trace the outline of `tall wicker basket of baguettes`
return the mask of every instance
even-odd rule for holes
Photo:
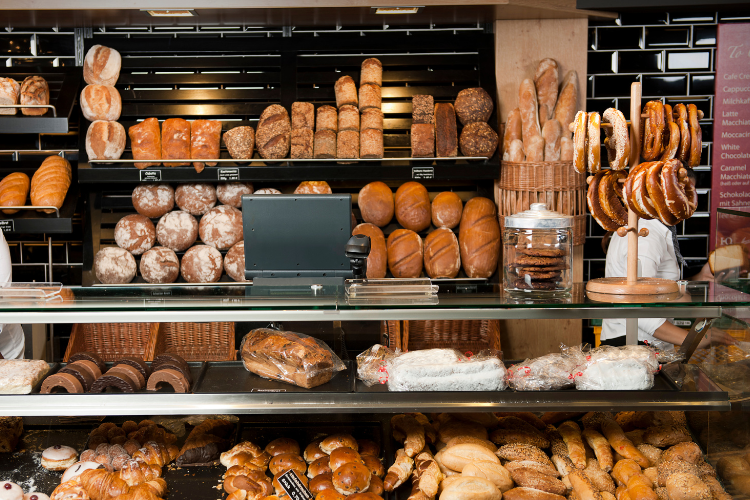
[[[153,360],[156,347],[159,342],[159,323],[89,323],[85,324],[74,324],[71,335],[63,360],[67,362],[72,355],[81,352],[91,352],[100,356],[104,361],[113,362],[128,356],[138,357],[146,361]]]
[[[531,203],[545,203],[548,209],[574,217],[573,232],[573,245],[583,245],[585,241],[586,201],[586,176],[576,172],[571,161],[539,162],[514,162],[502,161],[500,179],[496,183],[495,193],[501,230],[504,229],[504,217],[530,209]]]
[[[455,348],[464,353],[469,352],[475,354],[484,349],[492,349],[501,352],[500,325],[499,320],[436,320],[416,321],[403,320],[405,321],[381,321],[381,334],[382,342],[392,348],[398,348],[404,351],[437,348]]]

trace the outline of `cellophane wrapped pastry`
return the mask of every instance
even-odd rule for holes
[[[574,386],[578,366],[586,360],[580,347],[569,348],[561,345],[561,353],[554,353],[531,359],[527,359],[508,368],[507,376],[508,386],[512,389],[519,391],[539,391],[558,390]]]
[[[622,347],[604,346],[592,350],[586,358],[584,364],[579,366],[575,378],[575,387],[580,390],[647,390],[652,388],[654,384],[654,374],[661,368],[657,356],[656,351],[646,346],[637,345],[621,346]]]
[[[385,384],[387,381],[387,362],[394,357],[401,354],[401,350],[397,348],[393,349],[376,343],[375,345],[356,356],[357,366],[357,377],[368,387],[377,384]]]
[[[312,388],[328,382],[336,373],[345,369],[345,365],[337,355],[321,340],[299,333],[262,328],[253,330],[243,338],[240,348],[242,359],[247,370],[264,378],[284,382],[306,388]]]

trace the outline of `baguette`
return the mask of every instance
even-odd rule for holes
[[[544,151],[545,147],[544,140],[541,136],[532,136],[528,138],[524,138],[523,145],[526,156],[526,161],[531,162],[539,162],[544,161]]]
[[[586,469],[586,454],[579,426],[574,421],[566,421],[559,425],[557,429],[566,444],[569,458],[577,469]]]
[[[563,81],[562,88],[555,109],[554,116],[560,123],[564,131],[569,130],[570,123],[572,123],[578,108],[578,89],[579,85],[577,72],[574,70],[570,70]]]
[[[519,107],[522,124],[522,134],[525,145],[530,138],[534,137],[541,137],[541,132],[538,115],[538,106],[536,90],[533,82],[529,79],[524,79],[519,88]]]
[[[562,128],[559,122],[556,119],[552,118],[546,121],[543,127],[542,132],[545,146],[544,151],[544,161],[559,161],[561,154],[561,146]]]
[[[511,143],[516,140],[522,140],[522,125],[521,116],[519,108],[515,108],[510,112],[506,121],[503,139],[503,155],[510,150]]]
[[[534,78],[539,104],[539,116],[540,124],[543,128],[546,121],[553,117],[555,105],[557,100],[558,86],[558,64],[554,59],[546,58],[540,61]]]
[[[30,180],[26,174],[19,172],[15,172],[8,175],[0,181],[0,206],[24,206],[29,192],[30,184]],[[3,213],[8,214],[13,214],[18,212],[18,210],[10,209],[2,209]]]
[[[32,205],[39,206],[52,206],[61,208],[71,183],[72,177],[71,165],[66,159],[55,155],[46,158],[34,174],[30,184],[30,196]],[[47,213],[54,213],[54,209],[43,209],[42,212]]]
[[[504,153],[503,157],[503,161],[516,162],[524,162],[526,158],[523,142],[520,139],[516,139],[511,142],[509,149]]]
[[[652,484],[641,472],[631,477],[628,481],[627,485],[629,497],[633,500],[658,500],[658,497],[652,488]],[[710,497],[710,491],[709,493],[709,499]]]

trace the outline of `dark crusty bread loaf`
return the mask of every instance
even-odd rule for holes
[[[129,127],[128,132],[131,142],[131,148],[134,160],[161,160],[161,136],[160,127],[158,119],[153,117],[146,119],[139,124]],[[142,169],[152,166],[158,166],[162,162],[158,161],[157,162],[135,163],[135,168]]]
[[[314,127],[315,112],[314,105],[308,102],[296,102],[292,104],[291,119],[291,125],[292,129],[297,129],[304,128],[313,129]]]
[[[231,129],[224,133],[223,138],[224,142],[231,157],[237,159],[245,159],[252,158],[255,144],[255,134],[254,129],[250,126],[239,126]]]
[[[393,276],[397,278],[415,278],[420,276],[423,264],[423,244],[421,239],[416,232],[406,229],[397,229],[387,238],[387,244],[388,266]]]
[[[375,129],[365,129],[360,132],[360,158],[383,158],[384,154],[383,135],[383,131]]]
[[[331,159],[336,157],[337,143],[337,133],[333,130],[326,129],[322,130],[318,130],[314,136],[314,158],[318,158]]]
[[[359,111],[355,106],[349,105],[344,105],[339,109],[338,116],[338,131],[350,130],[359,131],[360,129],[360,116]]]
[[[45,79],[40,76],[29,76],[21,83],[20,92],[19,104],[24,105],[48,105],[50,97],[49,86]],[[21,108],[22,115],[39,116],[47,114],[48,108]]]
[[[289,152],[291,140],[291,125],[288,113],[285,108],[278,104],[274,104],[267,107],[261,115],[256,132],[256,146],[259,153],[262,158],[271,159],[276,159],[285,158]]]
[[[325,130],[331,130],[337,133],[338,129],[338,116],[337,109],[332,106],[325,105],[318,108],[317,112],[316,131]]]
[[[430,124],[434,123],[434,105],[435,107],[433,96],[429,95],[414,95],[412,98],[412,122],[420,124]]]
[[[180,262],[174,251],[168,248],[159,246],[152,248],[143,254],[141,259],[139,268],[142,276],[148,283],[174,283],[179,276],[180,272]]]
[[[462,154],[466,156],[479,156],[492,157],[498,145],[498,135],[487,123],[481,122],[473,122],[463,128],[460,138],[460,146]]]
[[[310,128],[293,128],[291,132],[291,158],[298,159],[306,159],[313,158],[314,144],[314,131]]]
[[[387,257],[386,242],[382,230],[374,224],[364,223],[356,226],[352,232],[353,235],[365,235],[370,237],[370,253],[367,259],[366,272],[367,279],[380,279],[386,277],[387,267]]]
[[[493,101],[490,95],[482,88],[469,88],[459,92],[455,102],[455,110],[463,126],[476,122],[487,122],[492,114],[493,108]]]
[[[395,215],[400,225],[405,228],[415,231],[421,231],[429,227],[431,220],[431,211],[429,194],[426,188],[421,184],[412,180],[401,185],[396,192],[395,197]]]
[[[437,103],[434,110],[435,118],[436,157],[453,157],[457,156],[458,144],[457,125],[455,111],[453,105],[449,103]]]
[[[85,142],[85,146],[87,153],[89,159],[102,160],[110,160],[119,159],[125,148],[127,136],[124,127],[117,122],[111,121],[102,121],[96,120],[88,128]]]
[[[369,108],[361,112],[360,122],[360,126],[361,130],[372,129],[383,130],[383,123],[384,117],[383,113],[381,109],[373,108]]]
[[[431,123],[414,123],[411,127],[411,151],[412,157],[434,157],[435,135],[434,125]]]
[[[352,130],[342,130],[338,132],[337,143],[337,158],[342,159],[346,159],[359,158],[359,132]]]
[[[190,158],[190,123],[182,118],[171,118],[164,121],[162,128],[162,159],[166,160],[171,159],[185,159]],[[168,167],[185,166],[190,164],[187,162],[175,162],[169,163],[165,162],[164,166]]]
[[[461,263],[458,239],[452,230],[447,228],[439,228],[428,234],[424,241],[424,267],[427,275],[431,278],[455,278],[459,273]]]
[[[476,197],[468,201],[465,206],[462,214],[459,232],[459,241],[462,265],[467,276],[471,278],[489,278],[495,271],[498,262],[501,240],[496,208],[494,202],[486,198]]]
[[[394,201],[394,197],[390,187],[381,181],[377,181],[366,184],[359,192],[357,202],[361,213],[362,219],[366,222],[381,227],[387,226],[393,218],[395,208]]]
[[[380,109],[382,100],[381,97],[381,88],[379,85],[371,84],[361,84],[359,91],[359,107],[360,111],[371,108]]]
[[[360,82],[360,86],[364,84],[372,84],[382,86],[382,62],[376,58],[368,58],[363,61],[361,65]]]
[[[346,75],[339,78],[336,82],[334,86],[337,107],[340,108],[344,105],[352,105],[356,107],[358,104],[357,91],[355,83],[351,76]]]

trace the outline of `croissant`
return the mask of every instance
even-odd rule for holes
[[[76,479],[64,482],[57,486],[50,496],[50,500],[89,500],[89,496],[84,488],[80,484],[77,477]]]
[[[29,191],[30,181],[27,175],[21,172],[15,172],[8,175],[0,181],[0,206],[20,206],[25,205],[26,199]],[[13,214],[18,212],[18,210],[8,209],[4,209],[2,213],[9,214]]]
[[[161,442],[170,444],[175,442],[177,440],[177,436],[168,432],[163,428],[153,424],[154,425],[141,426],[136,430],[128,434],[128,439],[132,439],[142,443],[150,441]]]
[[[197,463],[207,463],[218,459],[221,453],[229,448],[231,442],[228,438],[234,430],[234,425],[229,421],[218,419],[208,419],[192,430],[179,453],[176,461],[177,465],[181,465]]]
[[[414,469],[414,462],[406,453],[403,449],[399,449],[396,453],[395,460],[389,469],[383,481],[385,491],[389,492],[393,491],[406,481],[412,473]]]
[[[439,484],[445,478],[433,456],[430,452],[421,452],[416,456],[415,461],[416,465],[414,471],[418,478],[417,488],[429,498],[433,498],[437,495]]]
[[[137,485],[129,489],[129,491],[118,496],[113,500],[159,500],[166,494],[167,488],[166,482],[160,478]]]
[[[160,466],[155,464],[148,464],[143,461],[135,459],[127,461],[119,472],[119,476],[131,487],[161,477],[162,471]]]
[[[61,208],[68,190],[71,184],[72,176],[71,166],[69,162],[60,156],[50,156],[45,159],[42,164],[33,175],[30,186],[30,196],[32,205],[39,206],[52,206]],[[54,209],[44,209],[43,212],[48,213],[54,213]]]
[[[91,500],[110,500],[124,493],[128,492],[129,488],[128,484],[120,478],[118,473],[109,472],[102,469],[85,470],[77,479],[80,484],[86,491]]]
[[[407,455],[413,458],[424,448],[426,443],[424,427],[417,420],[414,416],[406,414],[400,414],[392,417],[391,422],[393,429],[394,438],[404,443],[404,449]]]
[[[138,459],[150,465],[156,465],[160,467],[168,464],[178,455],[178,448],[173,445],[168,445],[163,443],[151,442],[147,442],[142,448],[133,453],[132,458],[134,459]]]

